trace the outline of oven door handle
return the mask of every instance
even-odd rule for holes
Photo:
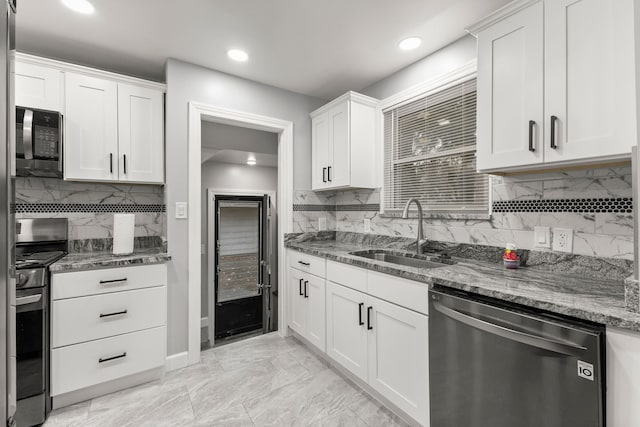
[[[29,160],[33,159],[33,114],[34,114],[33,110],[25,109],[24,117],[23,122],[23,129],[22,140],[24,156],[25,160]]]
[[[17,297],[16,300],[16,306],[18,306],[35,303],[39,302],[42,298],[42,294],[35,294],[37,295],[32,295],[21,297]]]
[[[565,342],[523,332],[512,329],[476,318],[445,306],[438,302],[434,302],[433,307],[439,312],[445,316],[479,330],[527,345],[558,353],[573,356],[581,356],[587,348],[576,343],[570,342]]]

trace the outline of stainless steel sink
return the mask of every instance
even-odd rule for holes
[[[369,250],[365,251],[351,252],[350,254],[352,255],[399,265],[420,268],[434,268],[441,267],[454,263],[449,259],[439,259],[437,260],[432,257],[421,256],[413,254],[383,250]]]

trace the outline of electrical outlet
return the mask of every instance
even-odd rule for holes
[[[553,244],[552,249],[555,251],[565,252],[572,253],[573,247],[573,229],[567,228],[553,228]]]
[[[366,233],[370,233],[371,231],[371,222],[369,218],[365,218],[363,221],[363,226],[365,234]]]
[[[319,217],[318,224],[318,229],[319,231],[323,231],[327,229],[327,226],[326,217]]]

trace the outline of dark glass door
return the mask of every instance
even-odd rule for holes
[[[263,279],[265,272],[263,263],[264,253],[263,242],[264,220],[264,201],[263,197],[243,196],[216,196],[215,203],[216,220],[215,225],[216,246],[215,253],[215,338],[222,338],[263,328]]]

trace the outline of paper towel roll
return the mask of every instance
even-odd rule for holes
[[[134,238],[135,216],[134,214],[114,214],[113,241],[113,254],[129,254],[133,252],[134,246]]]

